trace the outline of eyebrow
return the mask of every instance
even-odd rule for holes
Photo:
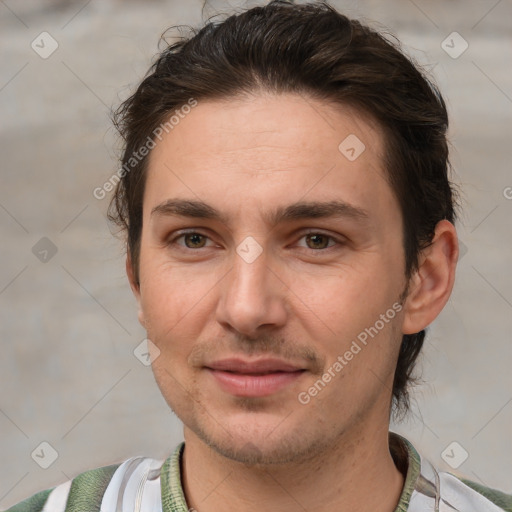
[[[270,225],[304,219],[337,218],[346,218],[361,222],[369,220],[369,215],[367,211],[361,208],[340,200],[335,200],[326,202],[313,201],[308,203],[303,201],[284,206],[277,207],[264,216],[265,221]],[[192,218],[217,220],[229,226],[229,219],[226,215],[207,203],[200,201],[184,199],[169,199],[154,207],[151,212],[151,216],[178,216]]]

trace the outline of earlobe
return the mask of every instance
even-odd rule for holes
[[[421,331],[434,321],[446,304],[452,292],[458,255],[458,241],[455,227],[448,220],[442,220],[437,224],[431,245],[422,251],[419,257],[418,269],[411,278],[409,285],[409,293],[404,305],[404,317],[402,328],[402,334],[413,334]]]
[[[129,252],[128,252],[126,260],[126,271],[130,286],[135,297],[137,301],[138,307],[138,319],[140,324],[145,328],[145,320],[141,302],[140,284],[136,282],[134,269]]]

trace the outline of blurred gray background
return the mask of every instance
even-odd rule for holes
[[[259,2],[209,2],[202,13],[202,0],[99,1],[4,0],[0,2],[0,144],[1,164],[0,211],[1,255],[0,282],[0,437],[0,510],[40,490],[54,486],[83,471],[141,455],[164,459],[182,438],[182,427],[160,394],[150,370],[133,354],[146,335],[136,319],[136,306],[125,276],[122,243],[110,234],[105,215],[108,199],[98,200],[92,194],[116,171],[119,142],[109,120],[109,109],[127,97],[146,72],[156,51],[159,37],[167,27],[177,24],[198,25],[211,14]],[[512,493],[512,273],[509,268],[512,254],[512,175],[511,171],[512,83],[512,5],[510,0],[383,1],[346,1],[330,2],[345,13],[391,30],[400,38],[408,52],[432,72],[446,98],[451,116],[452,161],[462,194],[464,212],[457,226],[462,249],[453,298],[431,328],[420,365],[425,383],[415,391],[410,419],[391,428],[409,438],[436,466]]]

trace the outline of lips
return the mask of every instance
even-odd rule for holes
[[[228,394],[240,397],[262,397],[274,394],[295,382],[306,370],[298,366],[276,359],[268,359],[256,361],[249,361],[233,358],[209,363],[206,368],[220,389]]]

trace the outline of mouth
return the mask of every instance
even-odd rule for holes
[[[282,361],[272,360],[262,360],[254,362],[242,361],[238,359],[232,359],[217,362],[205,367],[206,371],[212,376],[215,383],[221,390],[233,396],[246,397],[262,397],[272,395],[288,387],[298,380],[307,370]]]

